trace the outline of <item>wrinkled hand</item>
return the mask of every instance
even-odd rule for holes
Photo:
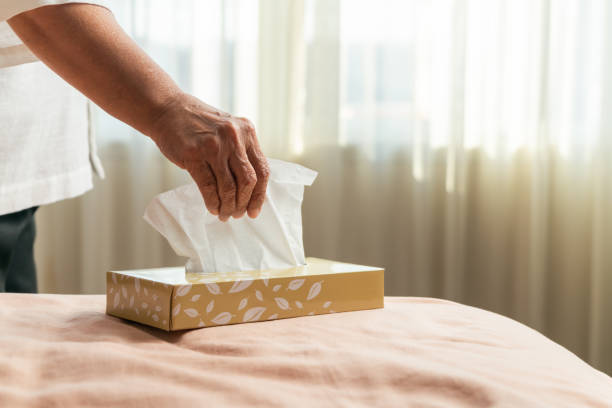
[[[269,169],[267,161],[260,149],[254,127],[249,120],[236,117],[218,110],[187,94],[181,94],[168,104],[155,122],[152,130],[149,135],[156,143],[163,154],[176,165],[188,171],[198,186],[209,212],[219,216],[220,221],[227,221],[229,217],[240,218],[246,211],[251,218],[255,218],[259,213],[263,204],[269,176]]]

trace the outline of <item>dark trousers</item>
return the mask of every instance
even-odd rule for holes
[[[37,293],[36,270],[34,261],[33,248],[36,232],[34,214],[38,207],[34,207],[25,210],[0,216],[0,292],[12,292]]]

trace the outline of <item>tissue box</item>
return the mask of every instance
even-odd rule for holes
[[[169,331],[269,320],[384,307],[384,270],[380,268],[349,264],[307,257],[307,265],[279,270],[203,274],[186,273],[184,267],[178,267],[107,272],[107,314],[130,320]]]

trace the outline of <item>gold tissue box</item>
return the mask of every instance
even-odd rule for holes
[[[384,269],[313,258],[307,258],[307,265],[278,270],[201,274],[185,273],[184,267],[178,267],[107,272],[107,314],[134,321],[168,331],[323,314],[330,313],[379,308],[384,308]]]

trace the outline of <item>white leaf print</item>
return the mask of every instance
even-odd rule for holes
[[[130,298],[129,305],[130,308],[133,307],[134,303],[134,297],[133,294]]]
[[[302,303],[301,302],[296,300],[295,303],[298,308],[302,309],[303,307]]]
[[[290,308],[289,304],[286,299],[285,299],[281,297],[276,297],[274,299],[279,307],[284,310],[286,310]]]
[[[115,273],[112,273],[112,280],[114,284],[117,284],[117,278]]]
[[[314,315],[314,312],[310,312],[309,311],[308,316],[310,316]]]
[[[193,296],[192,295],[191,301],[195,302],[199,300],[198,299],[201,297],[199,296],[201,295],[197,294]]]
[[[177,316],[179,313],[181,308],[181,304],[180,303],[176,305],[173,310],[173,316]]]
[[[280,286],[282,285],[278,284],[273,287],[273,291],[276,292],[282,287]]]
[[[205,324],[201,319],[198,324],[198,327],[205,327]]]
[[[190,308],[186,308],[188,309],[184,309],[184,313],[188,316],[192,318],[193,318],[199,315],[199,314],[196,309]]]
[[[167,320],[163,320],[162,323],[164,326],[167,324]]]
[[[113,286],[112,288],[111,286],[109,293],[112,294],[114,290]]]
[[[215,283],[209,283],[205,284],[209,292],[214,295],[217,295],[221,293],[220,287]]]
[[[123,297],[127,299],[127,290],[125,286],[122,286],[121,290],[122,288],[122,291]]]
[[[331,304],[333,302],[329,301],[327,301],[323,304],[323,308],[328,308]]]
[[[321,289],[321,283],[322,281],[318,282],[315,282],[311,287],[308,294],[307,299],[308,300],[310,300],[314,298],[320,293]]]
[[[248,298],[243,298],[240,302],[238,309],[238,310],[242,310],[246,306],[248,302]]]
[[[157,294],[153,294],[152,298],[154,302],[155,301],[158,299],[158,295]]]
[[[140,280],[137,278],[135,278],[134,283],[135,285],[135,289],[138,294],[140,293]]]
[[[159,322],[159,318],[157,314],[153,314],[151,317],[153,321],[157,322],[158,320]]]
[[[151,312],[152,311],[148,310],[146,315],[149,316],[150,316]]]
[[[217,324],[225,324],[229,322],[231,320],[232,316],[229,312],[223,312],[219,314],[214,318],[211,321]]]
[[[266,287],[268,286],[268,278],[264,278],[266,279],[263,279],[263,282]]]
[[[176,292],[176,296],[178,297],[185,296],[190,290],[192,285],[190,284],[186,285],[183,285],[178,287]]]
[[[147,309],[148,305],[146,302],[143,302],[141,305],[141,306],[143,309]]]
[[[229,291],[229,293],[234,293],[239,292],[246,289],[247,288],[251,285],[253,281],[251,280],[246,280],[242,281],[236,281],[232,286]]]
[[[155,311],[160,312],[162,309],[162,307],[160,306],[156,306],[155,309]]]
[[[289,289],[294,291],[298,289],[304,284],[305,280],[306,279],[297,279],[293,280],[289,283],[288,288]]]
[[[265,307],[254,307],[252,308],[247,310],[244,315],[243,320],[243,322],[250,322],[259,320],[261,316],[266,309]]]
[[[332,313],[337,313],[335,311],[330,309],[329,312]]]
[[[274,315],[270,315],[268,318],[268,320],[272,320],[278,318],[278,314],[272,314]]]
[[[139,312],[138,308],[135,308],[134,310],[137,316],[139,316]]]
[[[120,299],[120,295],[119,292],[117,292],[114,297],[113,304],[113,308],[117,308],[119,304]]]
[[[258,290],[256,290],[255,294],[256,298],[260,301],[263,301],[263,297],[262,293]]]
[[[211,300],[207,306],[206,311],[208,313],[210,313],[212,310],[214,306],[214,300]]]
[[[145,286],[144,291],[145,296],[148,296],[148,291],[146,287]]]

